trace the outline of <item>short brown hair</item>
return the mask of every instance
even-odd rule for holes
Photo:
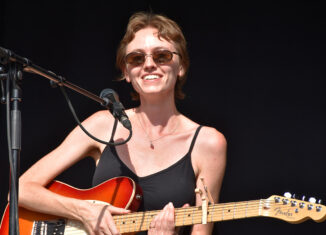
[[[175,89],[175,98],[179,99],[183,99],[185,95],[182,90],[182,87],[186,81],[186,77],[189,66],[189,58],[186,46],[186,41],[184,36],[180,28],[176,22],[163,15],[151,13],[143,12],[137,12],[132,15],[129,20],[127,27],[126,32],[120,43],[117,51],[116,64],[117,68],[123,72],[126,65],[124,59],[126,52],[126,48],[129,43],[134,39],[136,32],[147,27],[152,27],[158,29],[158,37],[161,37],[170,42],[173,42],[175,46],[178,53],[180,53],[181,63],[185,72],[182,77],[178,77],[176,82]],[[139,94],[133,91],[132,96],[133,100],[139,100]],[[124,80],[123,76],[120,80]]]

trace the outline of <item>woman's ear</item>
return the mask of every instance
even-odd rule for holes
[[[130,79],[129,75],[126,70],[125,70],[123,74],[124,74],[124,77],[127,82],[130,83]]]
[[[180,65],[179,68],[178,76],[181,77],[182,77],[186,74],[185,73],[184,69],[182,65]]]

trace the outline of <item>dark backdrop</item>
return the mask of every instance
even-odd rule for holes
[[[162,13],[177,21],[182,28],[188,41],[191,65],[185,91],[187,95],[186,99],[178,103],[179,110],[196,122],[215,127],[225,135],[228,142],[228,162],[221,194],[221,202],[242,201],[269,197],[274,194],[282,195],[287,191],[294,193],[300,198],[313,196],[326,201],[325,172],[326,141],[325,57],[323,51],[325,44],[325,17],[318,1],[264,1],[258,2],[238,1],[199,2],[177,1],[68,1],[62,3],[55,1],[36,2],[32,1],[2,0],[0,4],[0,45],[30,59],[36,64],[66,77],[70,81],[98,95],[102,89],[109,87],[117,91],[123,104],[128,108],[138,104],[131,102],[129,84],[113,81],[119,74],[114,65],[116,48],[124,32],[129,16],[135,11],[152,9],[154,13]],[[48,81],[42,77],[25,73],[23,83],[23,100],[22,105],[23,137],[21,159],[21,172],[23,172],[42,156],[57,146],[76,124],[59,89],[51,89]],[[255,218],[218,223],[219,234],[325,234],[325,223],[318,224],[310,220],[297,225],[270,218]],[[57,178],[77,187],[86,188],[90,186],[94,165],[90,159],[85,159]],[[5,123],[5,105],[1,106],[0,130],[1,182],[0,206],[3,212],[8,188],[8,160]],[[103,107],[75,92],[68,91],[79,116],[82,120]]]

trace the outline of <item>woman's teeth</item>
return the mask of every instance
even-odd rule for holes
[[[157,79],[160,77],[157,75],[148,75],[144,77],[144,80],[152,80]]]

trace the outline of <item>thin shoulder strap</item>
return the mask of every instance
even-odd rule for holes
[[[196,130],[195,134],[194,135],[189,149],[188,154],[191,154],[192,151],[197,137],[201,128],[204,126],[200,125]]]

